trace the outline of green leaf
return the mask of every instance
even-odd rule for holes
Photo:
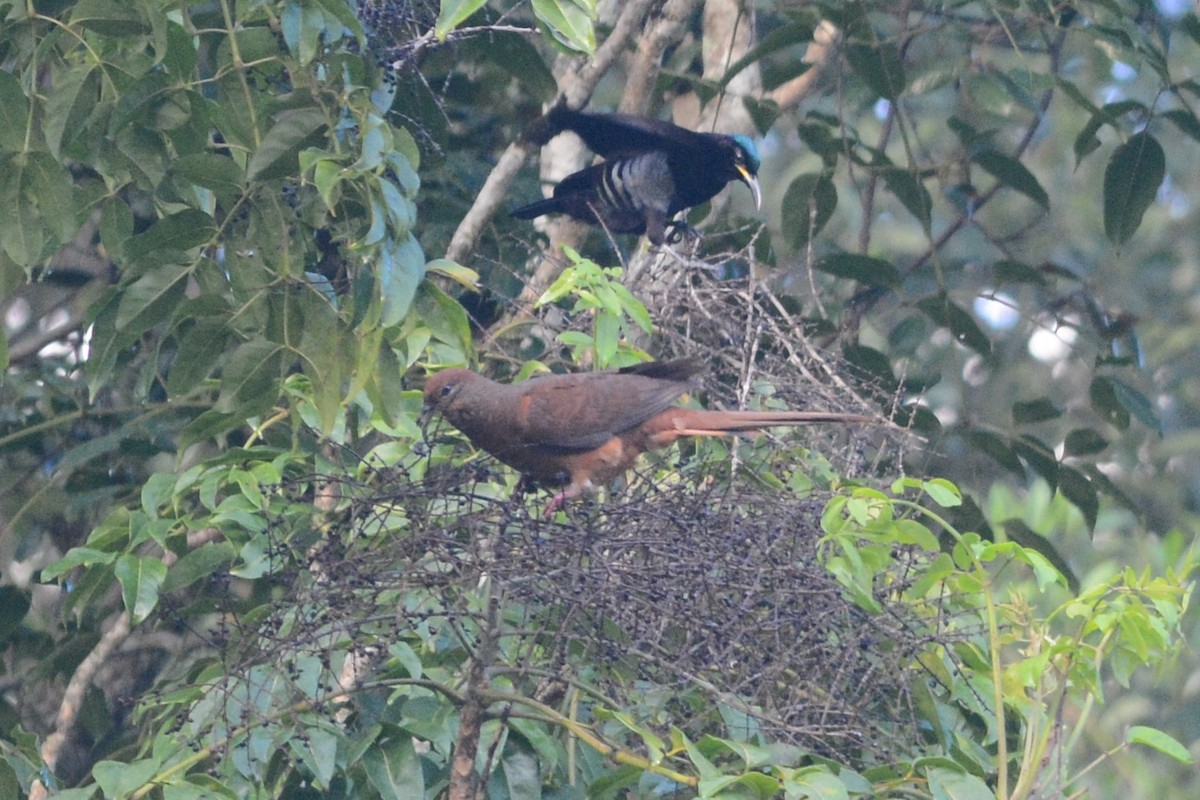
[[[1011,283],[1027,283],[1042,286],[1048,285],[1048,281],[1041,271],[1030,265],[1015,260],[1003,259],[993,264],[993,276],[998,284]]]
[[[1039,440],[1030,436],[1022,436],[1012,440],[1012,447],[1031,469],[1044,479],[1052,487],[1057,487],[1058,481],[1059,464],[1052,450]]]
[[[938,478],[922,482],[922,489],[940,506],[946,508],[958,507],[962,504],[962,494],[954,484],[947,480]]]
[[[917,302],[916,306],[930,318],[937,325],[948,328],[958,342],[985,356],[990,356],[992,352],[991,342],[971,314],[954,303],[944,293],[927,297]]]
[[[178,399],[194,389],[213,373],[221,357],[227,350],[230,334],[229,325],[225,318],[216,317],[207,319],[198,319],[179,340],[177,356],[168,369],[166,384],[168,395],[173,399]]]
[[[56,72],[53,81],[54,91],[49,94],[46,101],[46,116],[43,124],[47,146],[54,158],[60,158],[62,149],[68,147],[84,130],[84,122],[96,106],[100,91],[100,71],[81,65],[70,69]]]
[[[846,46],[846,57],[853,70],[864,83],[878,96],[893,101],[901,94],[906,84],[906,77],[898,48],[891,42],[882,42],[878,44],[852,43]]]
[[[1075,155],[1075,165],[1077,169],[1084,157],[1097,150],[1101,145],[1101,140],[1095,135],[1106,120],[1102,114],[1098,113],[1091,117],[1088,123],[1080,130],[1073,143],[1073,151]]]
[[[593,25],[594,14],[590,14],[568,0],[533,0],[532,5],[534,13],[540,24],[544,26],[552,41],[569,52],[590,55],[596,50],[596,40]]]
[[[197,153],[176,158],[170,165],[170,174],[210,190],[222,198],[231,199],[240,194],[243,187],[244,172],[232,158],[214,153]]]
[[[610,313],[602,311],[596,315],[594,344],[597,363],[602,368],[613,366],[613,360],[617,353],[620,329],[619,319]]]
[[[101,206],[100,239],[110,257],[123,262],[127,257],[127,244],[133,237],[134,223],[132,211],[123,199],[114,196],[106,199]]]
[[[400,189],[397,185],[385,179],[379,178],[376,183],[379,195],[383,202],[383,207],[388,217],[388,228],[391,236],[398,239],[407,235],[411,232],[416,220],[416,206]]]
[[[284,110],[275,116],[272,126],[263,137],[261,143],[251,156],[246,168],[246,180],[251,181],[296,174],[299,170],[298,154],[309,142],[309,137],[316,137],[326,125],[325,113],[319,108],[297,108]]]
[[[760,100],[746,95],[742,100],[743,106],[760,135],[765,135],[782,113],[778,104],[770,98]]]
[[[167,318],[183,299],[190,272],[175,264],[167,264],[144,274],[122,292],[116,319],[116,327],[120,329],[131,327],[139,332],[144,331]]]
[[[78,222],[76,209],[78,192],[70,173],[65,166],[48,153],[39,151],[30,154],[27,166],[28,176],[28,197],[41,205],[40,210],[49,235],[55,244],[66,243],[77,231]]]
[[[8,760],[0,761],[0,796],[16,798],[21,796],[21,783],[18,778],[15,770]],[[61,794],[56,792],[55,797],[61,797]],[[7,758],[14,758],[14,755],[8,755]]]
[[[1178,127],[1178,129],[1195,140],[1200,141],[1200,121],[1189,109],[1173,109],[1162,113],[1162,116],[1167,118]]]
[[[1015,475],[1024,476],[1024,466],[1014,451],[1003,438],[993,432],[980,430],[973,430],[965,434],[967,441],[974,447],[987,455]]]
[[[302,65],[308,65],[316,56],[321,40],[322,35],[326,33],[326,20],[323,11],[315,4],[296,2],[286,4],[280,19],[280,26],[284,41],[288,48],[298,59]]]
[[[836,128],[822,118],[816,116],[817,122],[802,122],[797,127],[797,132],[803,144],[816,155],[820,156],[827,169],[833,169],[849,144],[845,139],[834,135]],[[814,118],[811,113],[808,118]]]
[[[652,333],[654,327],[653,320],[645,305],[630,292],[627,287],[619,283],[613,282],[610,287],[620,300],[620,310],[640,328],[647,333]]]
[[[444,276],[453,280],[470,290],[477,291],[481,288],[479,272],[447,259],[440,258],[431,260],[425,267],[427,274],[432,273]]]
[[[463,52],[469,52],[474,59],[493,64],[517,79],[524,94],[547,104],[552,102],[557,92],[557,84],[544,56],[538,49],[536,42],[519,34],[493,30],[485,37],[470,37],[454,45]]]
[[[239,427],[244,423],[245,418],[238,413],[209,409],[198,416],[191,422],[185,425],[181,433],[181,447],[187,447],[193,444],[213,438]]]
[[[142,258],[160,251],[186,251],[209,242],[216,234],[216,224],[211,216],[196,209],[185,209],[179,212],[159,219],[148,229],[132,238],[128,245],[128,252],[131,258]]]
[[[425,797],[425,784],[420,759],[416,753],[410,736],[397,736],[380,741],[364,753],[362,762],[369,782],[383,800],[405,800]]]
[[[508,725],[533,748],[541,762],[543,772],[551,775],[558,766],[560,747],[556,738],[552,736],[543,723],[521,718],[510,718]]]
[[[747,53],[727,68],[719,83],[722,87],[727,86],[734,77],[746,68],[770,55],[793,46],[809,43],[812,39],[814,31],[812,26],[806,22],[792,21],[768,33]]]
[[[317,413],[316,418],[307,420],[327,436],[332,432],[342,408],[348,374],[356,361],[351,350],[353,338],[342,326],[340,317],[324,298],[309,293],[302,300],[304,327],[299,347],[299,353],[303,360],[303,371],[310,381],[310,396]]]
[[[115,560],[116,554],[90,547],[75,547],[70,550],[60,559],[44,568],[41,572],[42,581],[48,582],[68,572],[78,566],[90,566],[94,564],[108,564]]]
[[[230,356],[223,372],[216,413],[234,413],[243,419],[262,414],[271,408],[278,397],[282,355],[282,348],[275,343],[262,339],[252,339],[238,346]]]
[[[826,174],[807,173],[799,176],[791,183],[785,193],[781,207],[782,223],[790,245],[798,250],[804,249],[810,239],[822,230],[832,216],[838,201],[836,189],[832,181]]]
[[[412,679],[421,679],[423,672],[423,666],[418,655],[408,643],[402,641],[392,642],[388,650],[389,654],[399,662]]]
[[[1097,491],[1086,475],[1070,467],[1060,465],[1058,472],[1058,488],[1065,497],[1083,513],[1089,530],[1094,530],[1098,516],[1099,504]]]
[[[1001,523],[1006,537],[1026,549],[1037,552],[1060,574],[1066,579],[1068,587],[1074,592],[1079,593],[1079,580],[1067,561],[1053,544],[1045,537],[1030,528],[1022,521],[1018,519],[1007,519]]]
[[[1195,12],[1190,12],[1185,15],[1181,21],[1181,29],[1195,42],[1200,45],[1200,21]]]
[[[143,74],[132,84],[123,88],[109,121],[109,135],[120,133],[136,133],[141,129],[148,127],[156,106],[163,102],[164,94],[169,90],[169,80],[164,72],[155,71]],[[138,141],[135,137],[126,141]]]
[[[1103,126],[1108,125],[1121,130],[1120,116],[1132,112],[1138,112],[1144,117],[1149,111],[1141,102],[1131,100],[1109,103],[1103,108],[1098,108],[1084,97],[1074,84],[1060,80],[1059,84],[1073,100],[1092,113],[1091,118],[1074,139],[1075,165],[1077,169],[1084,157],[1100,147],[1100,141],[1095,135]]]
[[[1034,400],[1013,402],[1011,409],[1014,424],[1024,424],[1040,422],[1058,418],[1062,415],[1063,411],[1048,398],[1042,397]]]
[[[1104,179],[1104,228],[1107,237],[1116,244],[1122,244],[1130,238],[1140,225],[1146,211],[1154,201],[1157,191],[1165,176],[1165,155],[1161,146],[1151,134],[1144,132],[1135,135],[1115,150],[1106,169]]]
[[[150,475],[143,485],[140,495],[142,510],[151,518],[155,517],[159,509],[169,501],[172,495],[176,480],[176,476],[172,473],[161,472]]]
[[[77,227],[75,190],[70,173],[46,151],[0,156],[0,205],[7,210],[0,222],[0,246],[14,263],[27,268],[40,262],[50,248],[69,240]]]
[[[1161,423],[1154,411],[1154,407],[1150,401],[1143,393],[1126,383],[1116,378],[1109,378],[1116,398],[1130,413],[1144,425],[1161,435],[1162,431]]]
[[[339,22],[352,33],[361,45],[364,41],[364,33],[354,7],[342,0],[315,0],[326,12],[326,14]]]
[[[515,800],[540,800],[542,792],[542,781],[536,756],[528,750],[517,748],[509,748],[508,753],[500,760],[506,789],[509,797]]]
[[[142,759],[130,762],[112,761],[99,761],[92,767],[92,775],[107,797],[125,797],[146,785],[157,773],[162,764],[156,759]]]
[[[927,771],[930,789],[934,800],[995,800],[996,796],[981,779],[968,773],[941,768],[934,768]]]
[[[973,156],[972,160],[1003,184],[1029,197],[1044,208],[1049,208],[1049,197],[1036,178],[1020,161],[990,149],[985,149]]]
[[[848,796],[847,788],[843,782],[829,772],[828,767],[818,766],[808,766],[784,777],[783,785],[788,797],[806,798],[810,800],[847,800]],[[763,797],[774,797],[777,791]]]
[[[444,40],[447,34],[459,26],[486,4],[486,0],[442,0],[438,17],[435,28],[435,34],[439,40]]]
[[[921,224],[923,229],[928,231],[931,225],[932,201],[929,191],[913,172],[895,167],[884,169],[882,175],[886,187]]]
[[[17,153],[25,148],[26,124],[30,113],[29,102],[19,81],[9,70],[0,70],[0,105],[5,112],[0,118],[0,152]]]
[[[1094,411],[1108,423],[1121,430],[1127,429],[1131,419],[1129,411],[1121,404],[1116,395],[1112,379],[1106,376],[1097,376],[1092,381],[1089,387],[1089,400]]]
[[[1065,439],[1064,451],[1066,455],[1078,456],[1095,454],[1104,450],[1108,445],[1108,441],[1093,429],[1087,428],[1079,428],[1069,432]]]
[[[289,742],[291,752],[299,758],[311,770],[316,788],[323,789],[328,787],[332,778],[336,764],[336,755],[339,736],[332,731],[309,723],[304,729],[304,738],[296,737]]]
[[[150,32],[150,28],[146,21],[137,13],[135,4],[116,0],[81,0],[73,6],[70,18],[71,23],[94,31],[105,36],[117,37],[141,36]]]
[[[377,261],[377,277],[382,307],[380,320],[383,326],[398,325],[407,315],[424,275],[425,267],[425,258],[420,246],[412,235],[408,233],[402,241],[396,242],[389,237],[379,249]]]
[[[866,285],[896,288],[901,285],[901,277],[897,269],[890,263],[881,259],[856,254],[842,253],[821,257],[814,264],[815,269],[843,278],[857,281]]]
[[[188,586],[197,581],[223,575],[231,567],[236,557],[236,550],[228,540],[207,543],[187,553],[170,567],[160,589],[161,593],[168,593]]]
[[[1141,744],[1148,746],[1173,758],[1181,763],[1192,764],[1194,760],[1186,748],[1177,740],[1168,734],[1155,728],[1146,726],[1132,726],[1127,734],[1126,741],[1130,743]]]
[[[1161,435],[1162,429],[1150,400],[1140,391],[1116,378],[1108,376],[1098,376],[1093,380],[1089,393],[1093,408],[1111,423],[1122,429],[1127,428],[1130,413],[1143,424]]]
[[[115,574],[122,587],[122,594],[126,610],[130,613],[132,622],[136,624],[145,619],[153,610],[157,604],[160,588],[167,574],[167,567],[160,559],[148,556],[142,557],[127,554],[118,558],[115,567]]]
[[[892,391],[897,385],[891,361],[887,354],[875,349],[862,345],[847,345],[843,350],[843,355],[849,363],[861,370],[877,383],[877,385],[886,391]]]

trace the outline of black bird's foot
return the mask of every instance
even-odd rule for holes
[[[668,231],[665,239],[665,243],[671,245],[676,245],[684,241],[684,239],[699,239],[701,235],[699,230],[690,225],[686,221],[680,220],[672,220],[667,224]]]

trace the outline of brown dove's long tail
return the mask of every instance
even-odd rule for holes
[[[663,446],[682,436],[717,436],[741,433],[757,433],[768,428],[780,426],[794,426],[824,423],[872,423],[878,420],[866,415],[839,412],[809,411],[716,411],[673,408],[661,414],[649,423],[654,429],[651,433],[651,439],[658,446]]]

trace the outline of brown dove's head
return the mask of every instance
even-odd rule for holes
[[[440,412],[444,410],[463,387],[471,382],[485,379],[469,370],[461,368],[451,368],[442,370],[430,377],[426,382],[423,393],[423,408],[422,417],[427,418],[435,411]]]

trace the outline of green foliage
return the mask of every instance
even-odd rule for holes
[[[935,648],[917,658],[934,679],[930,701],[942,709],[928,719],[939,743],[954,751],[953,773],[930,769],[927,774],[933,796],[1034,798],[1049,780],[1068,792],[1095,763],[1074,774],[1044,768],[1049,762],[1066,763],[1085,720],[1065,723],[1063,709],[1103,700],[1106,673],[1127,687],[1134,669],[1163,663],[1180,646],[1179,625],[1192,593],[1190,578],[1195,566],[1190,560],[1161,577],[1127,568],[1071,594],[1066,577],[1039,550],[1010,541],[987,541],[974,532],[957,530],[942,514],[963,502],[957,487],[944,480],[901,479],[892,485],[891,494],[868,488],[855,489],[829,502],[823,517],[825,562],[856,600],[868,613],[881,613],[880,592],[901,592],[916,608],[925,604],[961,632],[961,638],[946,648]],[[1170,735],[1149,727],[1129,735],[1127,744],[1146,744],[1187,764],[1192,759]],[[970,727],[982,720],[988,734],[976,743],[996,753],[953,749],[954,743],[974,739]],[[880,587],[879,576],[893,574],[902,562],[914,570],[909,582]],[[994,776],[996,789],[988,789],[975,775]],[[1009,748],[1019,742],[1020,755]]]
[[[376,607],[408,609],[398,628],[359,623],[354,636],[329,623],[317,600],[272,608],[258,600],[239,612],[241,647],[283,649],[235,669],[207,657],[142,705],[142,726],[152,746],[139,760],[98,762],[92,775],[105,797],[146,796],[152,791],[239,794],[257,787],[275,796],[308,784],[330,796],[436,797],[447,786],[465,705],[479,701],[489,710],[480,735],[491,744],[489,784],[523,798],[551,786],[587,786],[587,796],[616,798],[625,787],[647,795],[687,787],[705,798],[892,796],[1028,797],[1039,782],[1056,779],[1069,788],[1076,778],[1043,770],[1075,737],[1063,709],[1102,700],[1105,673],[1126,684],[1135,668],[1160,663],[1177,649],[1179,625],[1189,597],[1188,564],[1160,578],[1126,569],[1069,594],[1064,576],[1035,549],[955,530],[941,515],[961,504],[960,490],[948,481],[902,479],[886,491],[855,487],[833,497],[823,513],[822,561],[866,614],[885,615],[884,598],[900,598],[942,633],[913,654],[911,667],[925,693],[916,707],[926,736],[902,761],[865,768],[770,742],[734,696],[723,699],[727,733],[699,733],[655,700],[659,688],[643,686],[645,701],[656,713],[618,707],[583,675],[571,680],[569,711],[542,703],[516,673],[504,670],[467,690],[474,650],[461,642],[501,641],[545,611],[509,599],[498,605],[486,580],[458,598],[456,612],[437,588],[381,589]],[[200,558],[201,548],[172,564],[161,587],[205,586],[224,573],[247,579],[303,580],[316,590],[330,566],[311,505],[303,500],[315,486],[310,477],[279,492],[295,459],[260,448],[147,490],[141,515],[120,515],[48,574],[129,558],[155,519],[163,521],[168,549],[188,530],[221,529],[220,553]],[[1126,740],[1187,761],[1183,746],[1161,730],[1140,726]],[[341,689],[353,661],[377,646],[389,656],[369,679],[357,681],[348,696]],[[359,542],[344,542],[353,552],[405,538],[405,520],[394,517]],[[536,657],[526,651],[523,669],[538,674]],[[129,586],[120,569],[102,579]]]
[[[1155,38],[1110,4],[1058,16],[1005,7],[983,24],[996,37],[980,48],[976,16],[966,7],[937,15],[937,24],[914,28],[884,3],[834,4],[775,16],[761,45],[728,70],[737,75],[754,58],[765,75],[787,71],[799,61],[791,44],[826,20],[841,27],[848,70],[838,92],[809,99],[775,128],[785,141],[793,131],[803,146],[787,146],[763,168],[780,176],[779,207],[768,215],[777,264],[801,263],[818,295],[795,292],[800,318],[814,329],[843,324],[842,346],[849,361],[874,352],[863,371],[906,396],[915,424],[929,437],[994,462],[1011,475],[1046,479],[1093,519],[1098,497],[1126,503],[1118,483],[1096,477],[1102,461],[1136,461],[1135,449],[1163,430],[1140,358],[1151,311],[1127,286],[1140,281],[1144,263],[1128,249],[1160,252],[1151,239],[1165,222],[1172,177],[1182,180],[1195,140],[1194,81],[1189,74],[1195,43],[1184,37]],[[1064,413],[1035,420],[1002,402],[1030,403],[1035,397],[1009,397],[1011,385],[1055,386],[1044,398]],[[1065,355],[1018,354],[1040,331],[1068,330]],[[1086,428],[1109,444],[1101,449],[1064,447],[1067,434]],[[1091,408],[1074,401],[1079,383],[1092,383]],[[1057,153],[1072,148],[1076,163],[1064,169]],[[998,320],[1005,305],[1014,314],[1011,321]]]
[[[591,315],[593,319],[592,334],[576,331],[565,331],[557,337],[572,350],[573,360],[581,362],[593,359],[598,367],[620,367],[646,360],[646,354],[631,342],[639,330],[644,336],[652,333],[653,323],[644,305],[620,281],[622,270],[616,267],[603,268],[592,261],[581,257],[572,248],[563,248],[571,263],[537,301],[537,305],[556,303],[568,297],[575,298],[572,313],[576,315]]]
[[[811,268],[813,295],[792,296],[801,326],[840,334],[845,358],[896,396],[963,489],[992,492],[985,512],[948,480],[898,480],[888,491],[847,482],[825,463],[818,479],[779,466],[820,461],[772,442],[747,446],[757,484],[809,498],[814,485],[838,490],[823,512],[822,563],[865,616],[884,618],[900,602],[924,638],[908,662],[918,736],[894,759],[813,752],[774,740],[741,695],[653,683],[574,654],[578,675],[546,675],[554,640],[523,637],[532,623],[554,632],[553,610],[492,591],[486,575],[465,589],[345,584],[350,558],[406,547],[419,514],[446,521],[445,554],[480,545],[480,513],[510,500],[514,475],[486,473],[463,494],[428,492],[409,505],[386,503],[398,481],[418,482],[463,460],[452,436],[423,440],[410,370],[476,361],[474,323],[455,295],[464,289],[508,291],[529,230],[497,217],[469,266],[433,259],[501,149],[556,91],[551,61],[597,50],[596,4],[587,0],[536,0],[526,8],[464,0],[433,5],[333,0],[162,4],[87,1],[0,4],[0,295],[23,298],[49,330],[59,310],[79,337],[63,352],[24,351],[0,335],[3,538],[17,564],[40,553],[40,582],[62,587],[51,612],[29,588],[0,587],[0,640],[18,697],[37,697],[39,719],[118,618],[148,640],[194,630],[196,646],[136,675],[134,716],[106,708],[91,691],[87,762],[45,771],[40,750],[49,729],[25,730],[29,709],[0,698],[0,796],[22,796],[36,780],[60,781],[61,797],[446,797],[468,709],[480,711],[478,753],[466,753],[491,797],[1022,798],[1086,788],[1099,769],[1065,758],[1084,754],[1101,701],[1136,690],[1147,668],[1170,669],[1186,625],[1193,570],[1177,493],[1195,442],[1179,432],[1191,410],[1195,323],[1184,311],[1193,258],[1170,203],[1200,136],[1192,69],[1200,32],[1194,13],[1175,21],[1102,3],[1078,9],[1086,24],[1041,8],[940,6],[917,26],[883,2],[760,9],[761,43],[709,81],[693,76],[690,44],[670,50],[670,91],[715,97],[752,68],[774,89],[815,68],[800,51],[825,19],[841,27],[844,69],[798,113],[759,97],[745,101],[764,133],[778,119],[767,225],[774,266]],[[557,337],[576,361],[614,367],[641,361],[654,322],[620,269],[566,250],[570,264],[538,301],[564,309],[576,326]],[[1135,747],[1185,765],[1193,755],[1163,728],[1112,720],[1099,764]],[[718,480],[696,464],[724,445],[710,444],[652,471],[662,485]],[[359,15],[403,6],[418,32],[383,44]],[[318,600],[331,585],[372,604],[352,630]],[[526,672],[479,671],[480,647],[521,644]],[[1071,354],[1039,361],[1026,351],[1039,332],[1077,335]],[[38,305],[73,279],[80,252],[102,255],[76,291]],[[984,300],[1017,312],[1011,330],[987,320]],[[445,569],[433,550],[372,575],[415,563]],[[1108,76],[1124,63],[1138,76],[1118,85]],[[1001,478],[1031,489],[1001,500]],[[347,487],[367,487],[370,502],[349,502]],[[1115,539],[1131,550],[1097,552]],[[538,26],[537,45],[518,26]]]

